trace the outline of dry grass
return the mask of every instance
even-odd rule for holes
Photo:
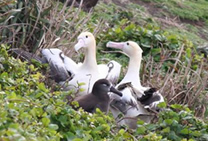
[[[196,111],[195,112],[196,116],[204,117],[205,112],[208,99],[207,95],[208,77],[207,72],[204,68],[206,67],[208,63],[206,59],[202,59],[197,69],[195,70],[194,71],[191,67],[192,63],[191,65],[192,59],[187,62],[182,62],[182,57],[185,53],[184,49],[184,45],[182,45],[180,49],[181,50],[177,52],[177,57],[175,58],[171,58],[165,59],[158,63],[159,62],[154,62],[153,58],[149,57],[148,59],[144,60],[143,66],[143,70],[141,76],[142,76],[143,84],[150,86],[150,85],[159,89],[162,94],[165,98],[167,103],[170,104],[176,104],[189,105],[187,106]],[[162,68],[164,62],[169,60],[173,60],[176,62],[172,65],[170,65],[167,72],[164,72]],[[162,51],[161,56],[166,56],[164,55],[168,52]]]
[[[59,48],[63,50],[69,57],[73,56],[73,49],[74,41],[80,32],[84,30],[89,30],[85,26],[90,19],[93,12],[85,13],[81,10],[81,4],[79,8],[73,8],[73,6],[68,7],[67,2],[63,4],[58,2],[50,1],[38,0],[40,1],[24,2],[22,7],[16,4],[15,1],[8,0],[0,3],[2,11],[6,11],[0,15],[2,18],[0,19],[5,21],[0,24],[1,41],[0,43],[7,44],[11,45],[12,48],[22,48],[38,54],[40,49],[45,48]],[[84,17],[80,17],[81,14]]]

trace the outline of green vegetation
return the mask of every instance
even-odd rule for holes
[[[136,135],[142,135],[146,134],[142,140],[146,141],[151,140],[168,140],[175,141],[188,139],[189,140],[207,140],[207,129],[208,125],[197,119],[193,116],[191,111],[187,108],[180,105],[171,105],[171,109],[161,112],[160,115],[159,119],[157,123],[144,125],[144,124],[141,120],[138,124],[140,128],[137,129],[137,131]],[[152,134],[147,134],[150,133]]]
[[[143,6],[130,3],[125,5],[126,8],[111,3],[107,5],[101,1],[95,8],[93,13],[85,13],[79,9],[65,6],[64,4],[54,1],[21,1],[7,0],[0,3],[0,12],[2,15],[0,18],[0,41],[1,39],[0,51],[0,140],[4,141],[15,140],[72,140],[77,141],[86,140],[117,140],[166,141],[170,140],[177,141],[208,140],[208,125],[207,121],[208,111],[207,87],[208,77],[207,72],[208,62],[204,55],[197,52],[197,46],[206,41],[206,39],[200,39],[198,34],[202,29],[190,23],[182,30],[176,26],[172,27],[169,25],[165,28],[151,15],[145,14],[147,10]],[[38,53],[40,48],[54,47],[58,47],[64,50],[67,55],[71,56],[77,60],[82,59],[82,55],[77,57],[73,52],[72,46],[76,40],[77,35],[85,29],[95,33],[98,46],[98,50],[97,57],[99,62],[105,62],[105,59],[113,59],[119,61],[123,66],[123,76],[127,66],[128,58],[121,54],[117,53],[108,53],[115,50],[104,48],[107,41],[124,41],[131,40],[136,41],[144,51],[141,72],[142,85],[147,86],[151,85],[159,89],[165,98],[166,102],[160,105],[164,109],[158,116],[153,123],[148,124],[138,120],[138,128],[135,132],[125,127],[119,128],[116,124],[111,114],[105,115],[97,109],[96,114],[88,114],[81,109],[78,111],[73,110],[65,101],[65,97],[73,93],[72,91],[64,92],[48,84],[50,80],[40,72],[46,67],[36,63],[28,63],[14,58],[8,53],[10,48],[23,48],[29,51]],[[208,2],[201,0],[196,2],[192,0],[180,1],[173,0],[169,1],[162,0],[156,1],[150,2],[156,4],[157,8],[165,9],[162,14],[176,15],[183,19],[207,22],[207,11]],[[205,32],[207,27],[203,25]]]
[[[63,93],[65,92],[56,91],[54,92],[47,88],[44,83],[45,78],[40,74],[40,70],[34,67],[34,66],[8,56],[7,51],[8,47],[2,45],[0,51],[1,57],[0,66],[1,64],[0,87],[0,95],[1,93],[0,102],[0,118],[0,139],[4,141],[11,140],[38,140],[36,141],[45,140],[52,140],[56,141],[63,137],[66,140],[74,139],[75,140],[82,140],[80,139],[90,140],[91,139],[98,140],[106,138],[112,138],[117,135],[109,132],[114,125],[113,119],[105,115],[98,110],[97,114],[91,115],[81,110],[77,112],[73,110],[70,106],[66,104],[65,100],[65,96],[71,92]]]
[[[208,10],[207,3],[208,1],[206,0],[196,0],[198,1],[192,0],[152,0],[154,1],[146,0],[142,0],[145,2],[154,2],[157,6],[162,8],[167,11],[171,14],[177,16],[178,16],[183,19],[194,20],[192,21],[204,20],[204,21],[208,20],[208,17],[206,11]]]
[[[161,3],[162,3],[164,9],[165,9],[171,13],[172,14],[178,16],[183,19],[194,20],[192,21],[204,20],[204,21],[208,20],[208,16],[206,12],[208,9],[207,5],[207,1],[205,0],[193,1],[195,0],[186,0],[182,1],[176,0],[172,0],[168,1],[164,0],[159,0],[154,2]]]
[[[162,19],[163,20],[158,22],[164,22],[163,26],[166,26],[167,29],[171,29],[168,31],[175,32],[175,34],[178,34],[186,37],[190,40],[197,44],[200,44],[206,41],[208,41],[207,34],[208,30],[208,26],[207,21],[208,23],[208,18],[207,14],[208,8],[207,6],[208,2],[207,0],[196,0],[198,1],[192,0],[155,0],[151,1],[147,0],[141,0],[152,5],[149,9],[150,9],[150,13]],[[179,29],[180,30],[172,30],[172,28],[176,28],[175,27]],[[191,28],[190,24],[193,25]],[[195,31],[192,30],[194,29]]]
[[[44,84],[46,78],[40,74],[40,70],[32,65],[9,56],[7,52],[8,47],[2,45],[0,51],[1,57],[0,66],[1,64],[0,91],[1,96],[0,101],[1,106],[0,132],[0,136],[2,141],[13,140],[58,140],[62,139],[78,141],[85,140],[134,140],[138,139],[143,141],[156,140],[173,140],[175,141],[185,139],[192,139],[207,140],[208,124],[194,117],[193,112],[186,107],[179,105],[171,105],[170,109],[162,111],[159,116],[158,122],[150,124],[146,124],[142,121],[138,121],[139,128],[133,132],[125,128],[119,129],[111,115],[105,115],[99,110],[97,110],[96,114],[89,114],[80,109],[79,111],[75,111],[68,105],[64,101],[66,95],[70,94],[70,92],[53,91]],[[163,103],[161,107],[166,108]]]

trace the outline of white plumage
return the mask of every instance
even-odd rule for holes
[[[85,58],[83,63],[76,63],[70,58],[64,55],[62,51],[59,49],[43,49],[42,52],[43,56],[48,60],[49,64],[55,65],[59,68],[61,68],[69,73],[71,78],[70,78],[68,82],[64,81],[58,83],[62,85],[63,85],[64,90],[69,90],[74,89],[78,96],[79,95],[83,95],[91,92],[92,88],[94,84],[98,79],[105,78],[114,83],[118,80],[120,73],[121,65],[118,63],[114,61],[110,61],[107,65],[101,64],[102,65],[97,65],[96,54],[96,42],[94,37],[92,33],[88,32],[83,32],[77,37],[78,41],[74,48],[77,51],[82,48],[84,48],[85,52]],[[77,85],[81,83],[85,85]],[[80,89],[85,90],[83,91],[79,91]]]
[[[113,42],[108,42],[106,47],[110,47],[119,49],[123,50],[126,55],[130,58],[127,72],[122,80],[117,86],[118,90],[119,88],[123,94],[122,98],[117,97],[113,97],[114,100],[111,104],[111,110],[114,116],[119,122],[120,125],[126,125],[130,127],[131,128],[136,128],[137,126],[137,118],[138,116],[142,119],[147,122],[151,122],[150,121],[152,117],[148,111],[144,106],[144,105],[137,100],[137,99],[141,97],[145,94],[144,92],[149,90],[151,88],[147,87],[143,87],[140,82],[140,78],[139,73],[142,57],[142,50],[137,43],[136,43],[132,41],[127,41],[129,42],[123,42],[119,43]],[[124,114],[123,120],[118,119],[118,117],[121,112]],[[131,86],[122,86],[122,85],[130,82]],[[122,109],[118,106],[115,105],[120,105],[124,108]]]

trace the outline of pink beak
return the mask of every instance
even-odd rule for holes
[[[106,46],[107,47],[119,49],[123,50],[123,48],[125,44],[124,42],[115,42],[109,41]]]
[[[78,38],[78,41],[76,45],[74,47],[76,52],[78,52],[79,49],[85,46],[85,44],[84,40],[80,38],[79,40]]]

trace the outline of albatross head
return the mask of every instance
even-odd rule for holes
[[[115,42],[109,41],[106,46],[109,47],[113,48],[120,49],[128,56],[130,56],[128,57],[134,56],[138,54],[142,54],[143,51],[137,43],[132,41],[122,42]]]
[[[74,46],[76,53],[80,48],[84,48],[95,47],[95,39],[92,33],[88,32],[82,32],[78,37],[77,39],[78,41],[76,45]]]
[[[108,94],[106,93],[111,92],[120,96],[122,96],[122,93],[115,88],[107,79],[100,79],[96,81],[93,87],[92,93],[95,95],[100,96],[98,95]]]

